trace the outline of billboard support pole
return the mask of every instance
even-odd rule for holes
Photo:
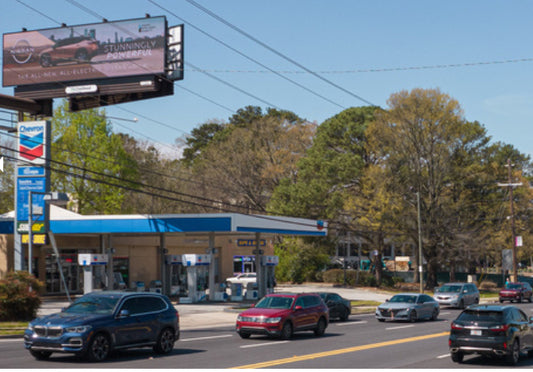
[[[54,251],[54,255],[56,256],[56,261],[59,271],[62,282],[64,286],[65,291],[68,301],[71,302],[71,298],[70,298],[68,286],[65,279],[62,268],[61,263],[60,257],[56,242],[55,237],[51,229],[48,233],[50,240],[52,246]]]

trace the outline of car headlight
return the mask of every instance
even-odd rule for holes
[[[83,325],[81,326],[77,326],[69,327],[65,328],[66,333],[84,333],[92,329],[92,326],[88,325]]]
[[[281,317],[270,317],[272,318],[267,318],[265,319],[265,323],[271,323],[269,324],[275,323],[279,323],[281,321]]]

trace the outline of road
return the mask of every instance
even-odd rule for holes
[[[315,337],[312,332],[297,334],[289,341],[274,340],[261,336],[254,336],[246,340],[240,338],[234,331],[232,326],[225,326],[184,330],[172,353],[165,356],[154,355],[150,349],[129,350],[113,354],[106,362],[95,364],[85,363],[69,355],[54,354],[48,361],[35,361],[25,349],[21,339],[0,339],[0,354],[2,358],[2,368],[41,368],[134,368],[138,369],[157,368],[210,368],[244,368],[248,369],[267,368],[301,369],[310,368],[328,369],[335,368],[458,368],[508,368],[503,362],[474,356],[466,356],[463,364],[459,365],[451,362],[447,345],[450,322],[458,316],[460,310],[443,308],[438,321],[423,321],[415,323],[393,322],[380,323],[371,315],[352,315],[347,322],[332,321],[323,337]],[[533,359],[522,357],[517,368],[533,368]],[[533,304],[518,304],[529,315],[533,315]]]

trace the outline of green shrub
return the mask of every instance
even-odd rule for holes
[[[17,271],[15,272],[9,272],[3,280],[0,280],[0,321],[28,321],[36,317],[39,308],[41,304],[41,300],[39,294],[43,287],[43,283],[27,272],[23,271]]]
[[[357,271],[352,269],[345,270],[343,269],[330,269],[322,273],[322,278],[325,283],[330,283],[334,284],[354,286],[356,285],[360,286],[373,287],[377,286],[377,282],[373,274],[369,272],[363,271],[359,271],[359,279],[357,283]],[[346,284],[345,281],[345,274],[346,276]]]

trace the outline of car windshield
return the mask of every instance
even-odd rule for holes
[[[509,283],[505,285],[505,288],[508,289],[519,289],[523,286],[520,284],[513,283]]]
[[[83,297],[75,302],[63,311],[67,313],[75,314],[82,313],[111,314],[112,313],[119,298],[115,297],[102,296],[102,297],[91,296],[89,297]]]
[[[413,295],[394,295],[389,301],[389,302],[394,303],[416,303],[417,296]]]
[[[283,309],[287,309],[291,308],[293,302],[293,298],[289,297],[273,296],[268,296],[270,297],[265,297],[258,302],[255,307],[256,308],[270,308]]]
[[[500,311],[483,311],[467,310],[460,314],[457,320],[469,322],[501,322],[503,318],[503,313]]]
[[[438,292],[455,293],[456,293],[460,292],[461,288],[461,286],[453,285],[444,285],[438,289]]]

